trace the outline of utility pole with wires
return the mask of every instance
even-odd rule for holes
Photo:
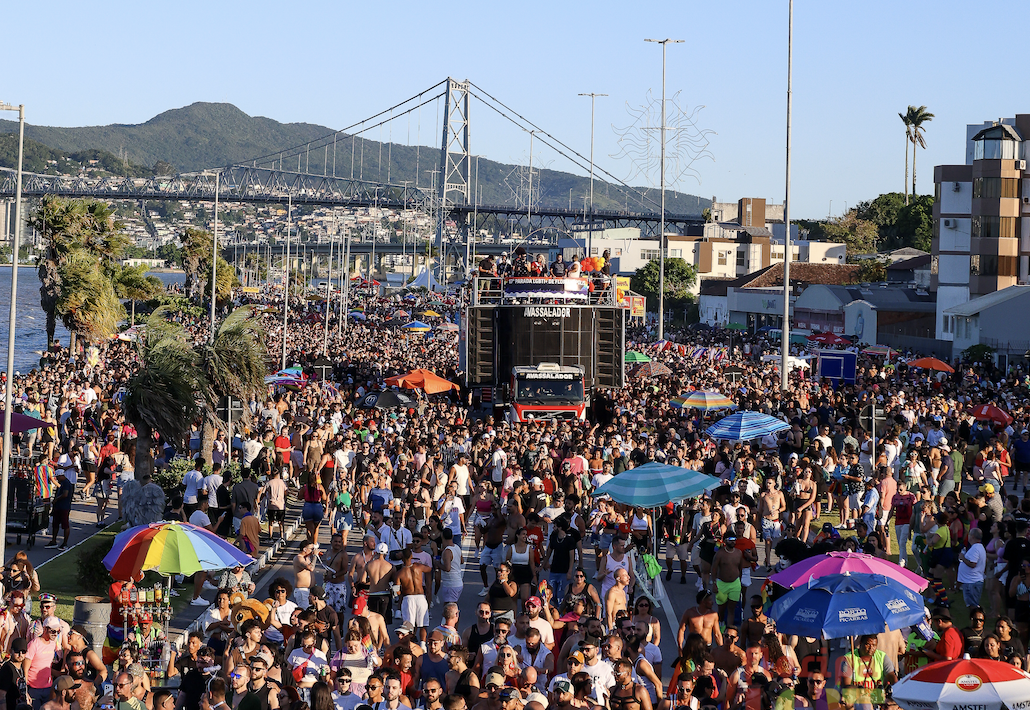
[[[667,38],[663,40],[645,39],[646,42],[662,44],[662,98],[661,102],[660,149],[660,229],[659,240],[660,244],[659,253],[659,279],[658,340],[664,339],[664,319],[665,275],[664,271],[666,251],[665,216],[666,190],[665,183],[666,113],[666,50],[669,43],[683,43],[685,40],[675,40]]]

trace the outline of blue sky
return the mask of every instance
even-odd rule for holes
[[[643,104],[648,89],[660,95],[661,49],[643,39],[668,37],[687,40],[668,49],[667,90],[689,106],[704,105],[698,125],[714,131],[709,148],[714,158],[696,164],[701,180],[681,179],[676,189],[726,201],[748,195],[783,202],[784,170],[787,0],[725,0],[721,2],[459,2],[432,3],[234,2],[49,2],[45,14],[33,3],[16,3],[7,9],[7,70],[0,84],[0,100],[25,104],[30,123],[71,126],[142,122],[167,109],[199,101],[230,102],[250,114],[340,128],[367,117],[450,76],[469,79],[585,155],[589,149],[590,101],[578,92],[608,93],[597,101],[595,160],[617,176],[629,176],[633,165],[610,157],[619,151],[614,127],[628,124],[627,107]],[[1017,29],[1026,4],[1006,0],[979,4],[949,0],[795,0],[792,217],[819,217],[903,186],[905,133],[897,113],[923,103],[937,116],[926,128],[927,149],[918,152],[919,193],[932,193],[933,164],[963,162],[964,125],[1030,110],[1018,88],[1021,43]],[[529,151],[529,136],[472,104],[472,151],[498,161],[526,163]],[[576,167],[536,144],[533,165],[580,172]],[[422,110],[422,144],[437,144],[434,113]],[[394,128],[393,140],[406,143],[408,124],[404,119]],[[14,56],[24,59],[21,73],[11,71]],[[970,54],[982,46],[982,59]]]

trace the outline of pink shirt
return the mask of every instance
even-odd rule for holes
[[[40,637],[33,638],[28,644],[26,657],[29,661],[29,666],[26,675],[27,686],[37,689],[51,687],[53,682],[51,667],[57,647],[58,636],[54,635],[52,641],[48,643]]]

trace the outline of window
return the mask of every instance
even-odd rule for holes
[[[973,198],[1017,198],[1019,190],[1019,180],[1016,178],[985,177],[987,178],[975,178],[973,182]]]
[[[950,332],[949,329],[949,324],[950,316],[944,314],[942,321],[942,332],[946,333]]]
[[[975,238],[1011,238],[1016,237],[1016,217],[1003,217],[982,215],[972,216],[971,223],[971,236]]]
[[[654,260],[659,258],[659,249],[641,249],[641,260],[648,261]]]
[[[736,266],[739,268],[744,268],[746,263],[746,253],[744,249],[738,249],[736,252]]]
[[[970,276],[976,276],[980,275],[980,271],[981,259],[980,255],[975,254],[970,257]]]
[[[994,138],[996,139],[983,139],[975,142],[974,151],[974,160],[983,160],[1012,159],[1016,158],[1017,149],[1015,141]]]
[[[931,261],[930,269],[932,275],[938,275],[939,271],[939,256],[932,256]]]
[[[717,255],[717,264],[721,266],[727,266],[727,255],[725,251],[719,251]]]
[[[668,256],[671,258],[682,258],[682,249],[670,249],[668,252]]]

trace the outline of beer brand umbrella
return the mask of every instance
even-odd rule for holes
[[[762,413],[750,411],[744,411],[727,416],[709,427],[706,431],[713,439],[733,441],[748,441],[791,428],[789,424],[779,419]]]
[[[878,574],[895,579],[914,591],[920,592],[928,586],[928,581],[919,575],[889,561],[868,554],[843,551],[834,551],[822,555],[818,555],[792,565],[782,571],[770,576],[770,580],[784,587],[793,588],[806,584],[812,578],[819,578],[831,574],[857,573]]]
[[[360,407],[366,409],[378,408],[379,409],[387,409],[397,407],[407,407],[413,404],[413,400],[407,395],[399,392],[391,391],[384,391],[380,392],[373,392],[366,395],[360,401]]]
[[[996,406],[989,404],[980,404],[970,410],[970,414],[977,420],[982,421],[992,421],[1007,426],[1013,422],[1013,418],[1007,413]]]
[[[840,638],[865,634],[876,634],[919,623],[924,619],[925,602],[920,594],[910,589],[898,580],[878,574],[829,574],[819,578],[811,578],[807,584],[793,589],[773,604],[770,615],[776,622],[777,632],[815,638]]]
[[[893,685],[892,698],[903,710],[960,710],[972,708],[979,710],[1011,710],[1030,707],[1030,674],[1008,663],[985,659],[961,659],[931,663],[910,674]]]
[[[930,357],[925,357],[908,362],[910,367],[953,373],[954,369],[946,363],[936,358]]]
[[[626,353],[625,358],[625,363],[646,363],[651,361],[650,357],[640,352],[631,350]]]
[[[651,462],[618,474],[594,491],[594,496],[608,495],[615,501],[629,505],[650,508],[661,506],[671,502],[678,502],[719,486],[721,480],[696,471],[675,466],[655,462]]]

